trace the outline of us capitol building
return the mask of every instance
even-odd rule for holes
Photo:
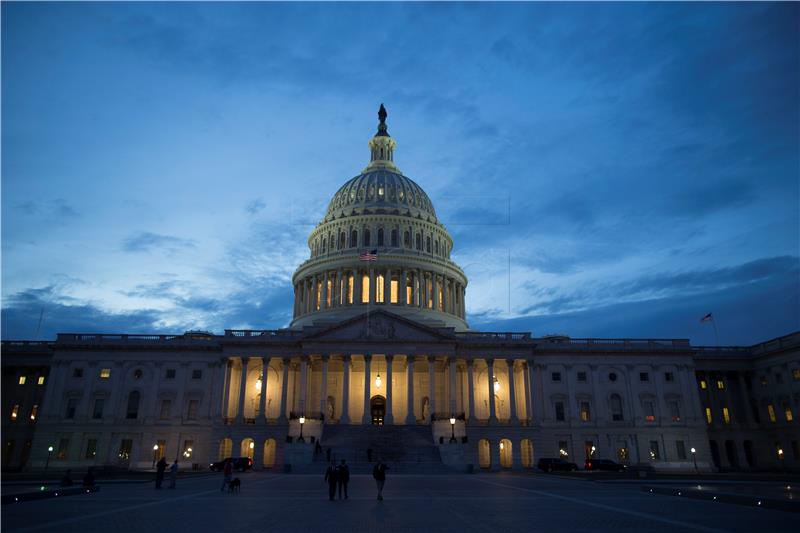
[[[425,191],[394,164],[395,140],[388,134],[385,108],[380,107],[378,132],[369,142],[370,164],[335,192],[325,214],[308,239],[310,256],[294,273],[293,321],[287,330],[226,330],[223,336],[199,332],[171,335],[59,333],[55,342],[2,341],[2,465],[5,470],[102,466],[149,469],[159,457],[179,458],[181,468],[207,469],[211,463],[225,457],[250,456],[256,469],[275,468],[298,472],[323,472],[326,452],[349,461],[355,471],[367,471],[370,459],[380,456],[399,472],[468,471],[533,468],[539,458],[560,457],[582,466],[587,458],[606,458],[650,470],[757,469],[800,469],[800,433],[796,417],[800,407],[800,332],[748,347],[697,347],[682,339],[579,339],[562,336],[536,338],[530,333],[482,332],[469,329],[465,312],[468,278],[451,257],[454,243]]]

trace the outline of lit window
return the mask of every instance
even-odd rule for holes
[[[584,401],[580,403],[580,412],[581,420],[584,421],[589,421],[590,419],[590,407],[589,402]]]
[[[712,416],[712,412],[710,407],[706,407],[705,410],[706,417],[708,425],[709,424],[711,424],[713,420]]]
[[[18,384],[21,385],[25,385],[26,381],[26,376],[20,376],[19,379]]]
[[[707,389],[707,382],[704,380],[700,380],[700,388],[703,389]]]
[[[376,278],[376,303],[384,303],[384,278],[383,274],[378,274]]]
[[[37,384],[40,385],[44,385],[45,381],[45,377],[43,376],[39,376],[37,380]]]
[[[767,407],[768,414],[770,422],[776,423],[776,416],[774,408],[772,404],[768,404]]]
[[[111,369],[109,368],[102,368],[100,371],[99,375],[100,379],[109,379],[110,377]]]
[[[796,381],[800,381],[800,368],[796,368],[792,370],[792,375],[794,380]]]
[[[368,275],[362,275],[362,288],[361,303],[365,304],[369,303],[370,279]]]
[[[729,411],[727,407],[723,407],[722,410],[724,423],[729,425],[730,421],[730,416]]]
[[[20,406],[19,404],[15,404],[12,408],[11,413],[11,419],[12,421],[16,421],[18,417]]]
[[[725,385],[723,380],[720,379],[716,381],[716,383],[717,389],[722,390],[725,388]]]
[[[787,422],[791,422],[793,419],[793,415],[790,404],[788,402],[784,402],[783,405],[784,412],[785,416]]]
[[[394,304],[398,303],[398,296],[399,292],[398,285],[398,280],[392,279],[390,283],[390,303]]]
[[[38,413],[38,405],[34,405],[31,411],[30,418],[31,421],[35,421],[37,417]]]

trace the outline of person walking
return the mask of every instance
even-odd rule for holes
[[[178,460],[176,459],[170,468],[170,482],[169,489],[175,489],[178,470],[179,468],[178,464]]]
[[[377,500],[383,500],[382,491],[384,487],[386,476],[386,471],[390,468],[382,462],[380,458],[378,458],[375,466],[373,469],[373,476],[376,481],[377,489]]]
[[[230,483],[232,478],[233,468],[232,462],[229,458],[225,462],[223,469],[223,483],[220,490],[224,491],[226,487],[228,487]]]
[[[341,501],[342,497],[342,492],[344,492],[344,499],[348,499],[348,494],[347,487],[349,480],[350,475],[349,471],[349,467],[346,463],[345,459],[341,459],[341,463],[337,468],[338,490],[338,497]]]
[[[156,476],[156,482],[155,489],[161,489],[165,473],[166,467],[167,469],[167,464],[166,460],[162,457],[156,464],[157,471]]]
[[[325,473],[324,481],[327,481],[328,485],[329,493],[329,500],[333,501],[336,493],[336,489],[338,476],[337,468],[334,462],[332,460]]]

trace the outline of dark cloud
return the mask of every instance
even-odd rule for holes
[[[192,239],[186,239],[168,235],[164,235],[147,232],[138,232],[126,238],[122,243],[122,249],[127,252],[149,252],[158,249],[165,250],[171,253],[197,247]]]

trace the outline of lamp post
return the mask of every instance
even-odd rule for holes
[[[302,416],[299,418],[300,430],[300,435],[297,442],[304,443],[303,432],[303,426],[305,422],[305,418],[306,417]]]
[[[454,429],[456,421],[455,417],[451,416],[449,420],[451,425],[451,437],[450,441],[451,443],[456,442],[455,436],[454,433]]]
[[[690,450],[692,454],[694,465],[695,471],[698,472],[698,470],[696,458],[696,448],[692,447]]]
[[[153,447],[153,458],[152,467],[155,468],[156,458],[157,452],[159,448],[158,444],[154,444]]]
[[[54,449],[52,445],[50,445],[47,450],[48,450],[48,454],[45,467],[45,473],[47,472],[49,465],[49,461],[52,453]]]

